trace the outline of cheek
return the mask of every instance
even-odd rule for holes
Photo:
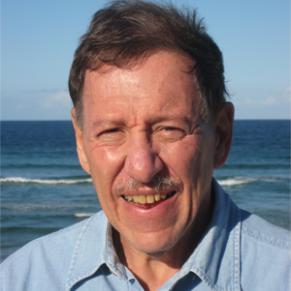
[[[199,163],[200,155],[200,142],[196,137],[190,136],[185,138],[181,141],[176,142],[163,147],[160,153],[161,157],[167,166],[171,174],[177,176],[181,179],[192,179],[195,175],[196,168]]]
[[[113,182],[115,178],[118,174],[123,165],[123,156],[122,151],[111,148],[97,147],[93,147],[89,149],[88,160],[90,168],[92,178],[97,192],[100,193],[107,193],[111,188]]]

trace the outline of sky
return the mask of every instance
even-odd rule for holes
[[[85,32],[94,13],[109,2],[104,0],[51,0],[47,1],[33,0],[1,0],[1,92],[1,120],[66,120],[70,118],[70,110],[72,106],[67,87],[68,74],[71,64],[74,52],[78,44],[80,36]],[[199,16],[203,18],[209,33],[214,39],[223,52],[225,67],[225,76],[230,94],[230,99],[236,107],[235,119],[290,119],[290,94],[291,90],[290,73],[290,8],[289,0],[246,0],[242,1],[228,0],[172,0],[173,4],[182,9],[191,9],[196,8]]]

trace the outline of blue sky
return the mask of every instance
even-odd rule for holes
[[[58,120],[69,119],[71,104],[67,89],[67,78],[73,55],[78,43],[79,38],[85,31],[94,12],[105,5],[108,1],[102,0],[51,0],[47,1],[31,0],[1,0],[1,120]],[[231,100],[236,105],[236,119],[290,119],[290,28],[289,15],[290,9],[288,0],[246,0],[242,1],[226,0],[178,0],[172,1],[176,6],[188,8],[197,8],[199,16],[203,17],[209,32],[221,48],[224,56],[227,85],[231,94]]]

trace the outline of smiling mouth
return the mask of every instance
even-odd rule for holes
[[[152,195],[122,195],[122,197],[126,202],[134,204],[137,206],[141,207],[145,207],[148,208],[153,207],[162,202],[170,198],[176,194],[176,191],[173,191],[168,194],[157,194],[159,193]]]

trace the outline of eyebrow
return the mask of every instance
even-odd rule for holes
[[[149,119],[149,122],[153,124],[161,122],[174,120],[175,121],[181,121],[190,124],[193,118],[192,118],[188,116],[178,114],[174,115],[173,114],[169,115],[162,115],[155,117]]]
[[[145,121],[145,123],[150,124],[155,124],[163,122],[176,121],[182,122],[191,125],[195,120],[199,119],[196,117],[192,117],[179,114],[170,114],[168,115],[160,115],[155,117],[151,117]],[[95,129],[96,128],[101,127],[122,126],[126,125],[126,121],[120,118],[112,117],[113,118],[110,117],[103,119],[98,118],[93,121],[91,128]]]
[[[120,119],[109,120],[103,119],[96,119],[98,120],[94,120],[94,122],[93,122],[91,127],[94,128],[96,128],[102,126],[108,126],[108,127],[113,125],[115,126],[119,125],[123,125],[126,123]]]

